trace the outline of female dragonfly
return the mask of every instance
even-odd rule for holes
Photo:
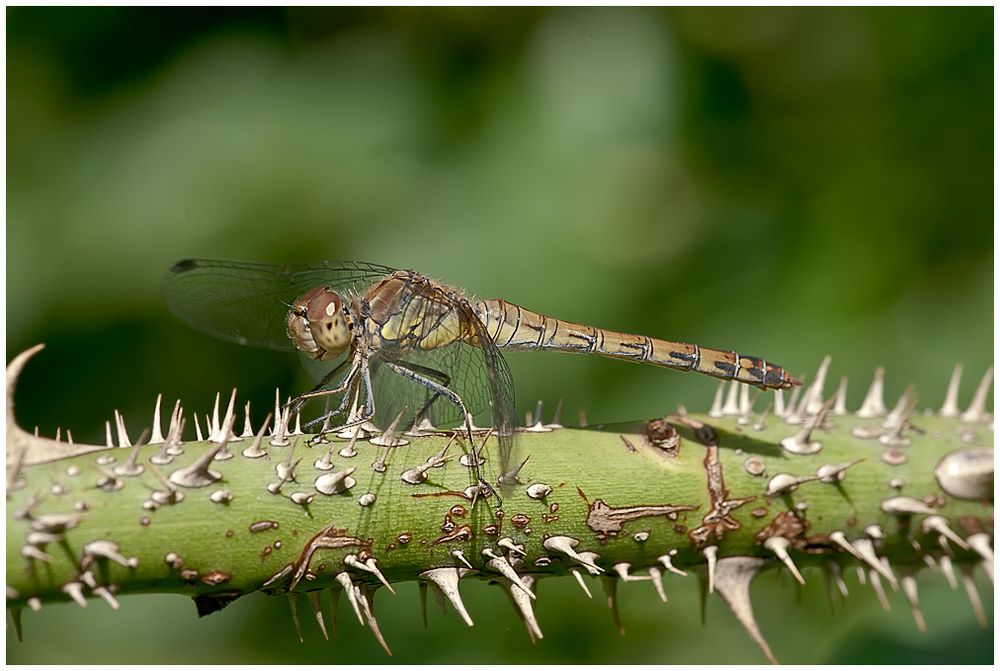
[[[754,356],[617,332],[560,320],[521,307],[502,299],[477,299],[419,273],[362,262],[327,262],[285,265],[190,259],[175,263],[164,280],[164,297],[168,307],[191,327],[238,344],[299,351],[312,367],[324,374],[318,386],[295,400],[296,410],[310,397],[342,395],[339,408],[307,425],[345,413],[352,398],[363,399],[361,417],[350,424],[374,419],[381,427],[403,410],[409,426],[424,417],[438,424],[464,423],[472,442],[472,415],[488,408],[500,447],[501,474],[509,472],[515,422],[513,381],[500,350],[547,350],[586,353],[698,373],[766,388],[783,389],[798,383],[781,368]],[[477,479],[492,490],[477,469]]]

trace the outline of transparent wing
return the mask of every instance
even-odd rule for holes
[[[495,426],[500,449],[500,463],[504,473],[510,470],[515,422],[515,401],[513,380],[504,358],[476,315],[467,305],[457,304],[456,308],[473,333],[472,343],[457,341],[437,349],[401,353],[383,352],[381,357],[397,360],[424,376],[445,385],[460,396],[478,426]],[[405,378],[379,363],[377,358],[372,364],[373,386],[376,399],[376,424],[384,429],[402,411],[401,427],[415,424],[422,412],[438,427],[459,427],[464,420],[458,407],[448,399],[435,393],[432,389]],[[438,321],[423,315],[414,318],[414,323],[423,325],[420,337],[427,336]]]
[[[163,299],[170,310],[192,328],[216,337],[240,344],[287,351],[296,349],[286,334],[287,307],[300,295],[316,285],[328,285],[345,296],[356,296],[377,280],[394,271],[388,267],[364,262],[336,261],[283,265],[199,259],[188,259],[176,263],[165,276],[162,285]]]

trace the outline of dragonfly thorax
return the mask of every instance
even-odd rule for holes
[[[333,359],[343,353],[351,344],[354,326],[354,321],[346,304],[338,293],[325,286],[317,286],[296,299],[288,313],[287,324],[288,335],[298,349],[317,359]]]

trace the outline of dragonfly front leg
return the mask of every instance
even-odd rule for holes
[[[429,372],[434,370],[401,361],[384,361],[383,364],[398,374],[433,391],[435,395],[425,407],[429,406],[438,396],[444,397],[459,408],[465,421],[466,429],[469,439],[473,457],[472,461],[477,481],[498,499],[498,507],[503,504],[499,494],[483,477],[480,466],[480,456],[475,444],[475,440],[471,423],[471,418],[461,397],[453,390],[431,379],[416,369]],[[438,371],[432,371],[446,377],[450,383],[448,376]]]

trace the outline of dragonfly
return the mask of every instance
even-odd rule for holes
[[[468,436],[474,452],[472,462],[478,482],[490,492],[497,493],[481,474],[473,436],[473,418],[488,413],[499,446],[500,476],[510,472],[515,425],[515,394],[513,380],[502,352],[546,350],[597,355],[733,380],[767,389],[785,389],[799,383],[782,368],[757,357],[724,350],[624,333],[557,319],[498,298],[480,299],[415,271],[356,261],[330,261],[283,265],[188,258],[173,265],[163,281],[163,295],[168,308],[190,326],[207,334],[243,345],[297,352],[319,383],[291,403],[296,412],[308,399],[341,395],[340,406],[307,423],[307,427],[347,414],[352,401],[360,404],[360,414],[326,432],[338,431],[371,421],[383,427],[404,417],[404,426],[411,429],[424,419],[440,426],[457,423]]]

